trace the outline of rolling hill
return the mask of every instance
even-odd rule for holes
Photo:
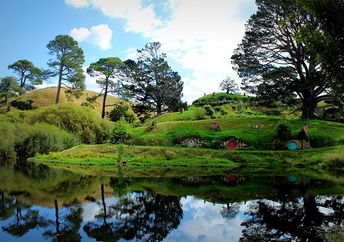
[[[38,89],[27,93],[15,99],[18,100],[33,100],[33,107],[37,108],[42,107],[48,106],[54,104],[55,104],[56,91],[56,87],[47,87],[49,88]],[[103,96],[98,97],[95,101],[89,103],[86,99],[94,96],[99,94],[97,92],[86,90],[83,91],[83,95],[79,98],[73,97],[67,94],[62,90],[60,96],[60,103],[73,103],[77,105],[90,105],[97,113],[101,114],[101,108],[103,100]],[[106,105],[125,103],[127,104],[128,102],[122,99],[112,96],[107,96]],[[110,106],[106,108],[106,111],[109,111],[113,108]]]

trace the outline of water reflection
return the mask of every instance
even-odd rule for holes
[[[344,213],[343,184],[299,177],[284,177],[241,175],[210,176],[156,177],[123,177],[123,171],[117,170],[116,177],[100,176],[87,176],[41,166],[24,165],[26,167],[0,168],[0,199],[0,241],[20,240],[26,241],[33,237],[37,241],[41,240],[64,241],[85,241],[89,240],[108,241],[128,240],[153,241],[266,241],[272,240],[323,241],[325,231],[332,227],[344,227]]]

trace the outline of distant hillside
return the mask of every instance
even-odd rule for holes
[[[56,91],[56,87],[47,87],[49,88],[38,89],[27,93],[16,99],[19,100],[33,100],[33,107],[42,107],[51,105],[55,103]],[[90,103],[86,99],[94,96],[98,94],[97,92],[87,90],[83,91],[83,95],[79,98],[76,98],[65,93],[64,90],[61,90],[60,99],[60,103],[64,103],[68,102],[73,103],[77,105],[90,105],[96,112],[101,113],[101,108],[103,100],[103,96],[99,97],[94,101]],[[116,97],[112,96],[107,96],[106,104],[108,105],[117,104],[122,102],[127,104],[128,102]],[[107,111],[109,111],[113,108],[111,106],[106,108]]]

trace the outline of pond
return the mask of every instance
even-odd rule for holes
[[[8,167],[0,167],[0,241],[123,241],[127,240],[138,241],[308,241],[324,241],[325,231],[344,229],[344,189],[342,175],[329,179],[316,179],[298,175],[276,176],[265,174],[245,174],[228,170],[216,170],[206,173],[188,168],[179,175],[166,170],[162,176],[150,175],[148,167],[145,175],[132,176],[128,167],[112,167],[102,175],[89,175],[75,173],[61,169],[55,169],[42,165],[25,164]]]

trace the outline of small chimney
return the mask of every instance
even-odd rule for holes
[[[303,129],[304,131],[304,135],[305,133],[306,137],[309,137],[308,126],[308,124],[306,123],[304,123]]]

